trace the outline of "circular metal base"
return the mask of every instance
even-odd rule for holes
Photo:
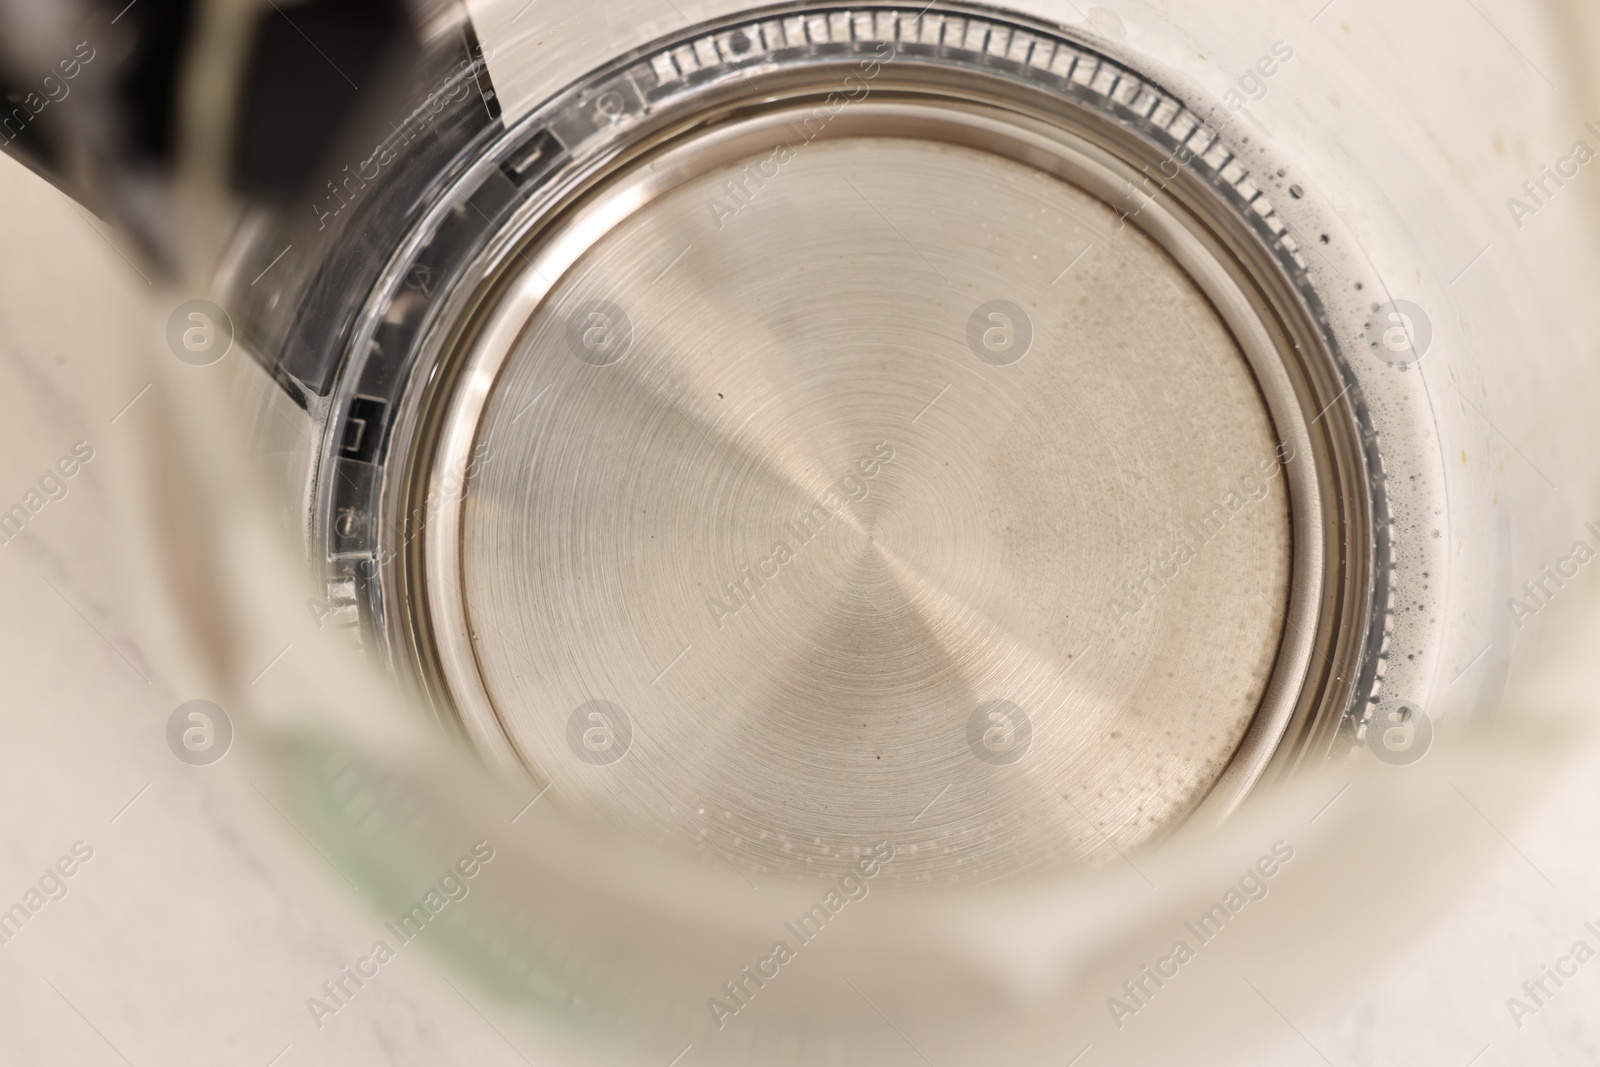
[[[1113,180],[1086,144],[984,108],[877,101],[860,103],[805,140],[806,109],[776,109],[721,125],[607,181],[521,264],[471,356],[434,460],[445,471],[491,457],[432,538],[428,577],[446,679],[479,737],[504,746],[567,804],[691,845],[704,838],[763,871],[837,873],[884,839],[897,843],[896,880],[991,878],[1113,855],[1170,827],[1208,795],[1258,714],[1275,667],[1298,689],[1304,663],[1281,663],[1292,558],[1284,442],[1250,364],[1255,358],[1293,431],[1304,436],[1269,343],[1241,293],[1173,216],[1154,206],[1144,221],[1199,273],[1084,188]]]

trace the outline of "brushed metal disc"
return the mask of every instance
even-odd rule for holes
[[[481,739],[552,787],[550,801],[762,871],[832,873],[885,839],[898,849],[888,875],[898,882],[983,880],[1113,857],[1182,820],[1218,781],[1260,707],[1284,640],[1294,542],[1277,429],[1237,335],[1208,294],[1163,246],[1082,187],[930,123],[875,125],[866,106],[829,136],[804,144],[772,123],[758,142],[726,140],[717,166],[653,162],[596,194],[525,265],[502,313],[465,380],[441,454],[474,446],[490,455],[428,558],[434,589],[460,623],[445,631],[447,667]]]

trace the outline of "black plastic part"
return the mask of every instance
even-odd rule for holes
[[[405,8],[396,0],[315,0],[286,9],[276,5],[263,13],[241,92],[233,171],[234,186],[247,196],[283,203],[318,182],[317,174],[366,104],[382,87],[384,70],[416,50]]]
[[[413,64],[404,93],[388,96],[383,115],[356,128],[370,132],[365,140],[345,141],[306,191],[275,209],[269,239],[258,243],[259,263],[246,268],[246,278],[271,268],[258,283],[241,287],[232,310],[248,348],[268,361],[268,368],[304,408],[315,397],[327,397],[346,356],[364,299],[391,258],[397,242],[412,231],[431,205],[430,189],[474,154],[469,149],[478,139],[501,133],[498,111],[475,40],[465,31],[458,41]],[[436,281],[421,271],[411,280],[430,296]]]
[[[137,160],[157,161],[164,167],[170,164],[177,148],[178,98],[184,56],[191,39],[197,0],[142,0],[139,4],[126,9],[118,25],[131,22],[137,31],[136,48],[119,73],[119,96],[124,108],[128,151]]]

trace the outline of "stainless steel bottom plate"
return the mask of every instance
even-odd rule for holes
[[[1305,684],[1324,566],[1318,483],[1301,403],[1259,309],[1188,219],[1158,202],[1125,219],[1116,160],[1066,131],[980,106],[906,99],[862,100],[814,127],[814,109],[772,106],[711,127],[610,174],[515,258],[464,360],[429,461],[434,479],[485,457],[428,534],[422,580],[442,678],[475,740],[552,789],[553,802],[762,871],[835,873],[882,840],[896,844],[895,881],[983,880],[1111,857],[1180,823],[1233,769],[1235,794],[1258,775]]]

